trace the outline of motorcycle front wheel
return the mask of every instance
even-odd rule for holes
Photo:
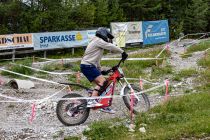
[[[139,112],[144,112],[148,111],[150,107],[150,103],[148,98],[146,94],[145,93],[142,93],[135,95],[139,98],[137,99],[134,95],[133,102],[134,100],[133,109],[133,113],[136,114],[141,113]],[[131,91],[130,89],[127,85],[124,89],[124,93],[123,100],[126,106],[130,111],[131,108],[131,95],[130,97]],[[131,86],[134,91],[134,93],[140,92],[141,91],[140,88],[134,85],[131,85]]]

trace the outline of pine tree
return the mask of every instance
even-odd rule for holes
[[[94,23],[95,9],[96,9],[94,5],[93,3],[92,5],[92,2],[84,0],[77,1],[77,4],[74,5],[76,6],[73,6],[72,11],[70,13],[70,19],[72,19],[75,23],[76,25],[80,25],[76,28],[88,28],[92,27]]]
[[[108,0],[96,0],[95,3],[96,10],[94,23],[96,27],[97,26],[107,26],[109,25],[108,20],[108,12],[109,14],[108,7]]]
[[[208,6],[207,2],[206,2],[203,0],[192,0],[192,3],[189,5],[187,10],[186,11],[186,16],[184,20],[184,29],[185,33],[193,33],[202,32],[206,30],[206,27],[208,23],[207,18]]]
[[[108,22],[120,22],[125,21],[125,18],[123,14],[123,10],[120,8],[119,4],[119,0],[109,0],[109,11]]]

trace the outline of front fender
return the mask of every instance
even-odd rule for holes
[[[123,96],[124,94],[124,90],[127,85],[123,85],[122,90],[121,88],[120,95]]]

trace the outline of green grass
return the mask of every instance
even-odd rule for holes
[[[93,123],[90,126],[91,131],[84,131],[84,135],[89,138],[93,140],[115,140],[117,139],[122,140],[129,135],[128,132],[128,130],[122,122],[114,120],[110,120],[108,121],[104,121]]]
[[[94,140],[115,140],[117,139],[122,140],[129,135],[128,132],[128,128],[124,125],[125,123],[121,120],[117,118],[106,121],[94,122],[89,126],[90,130],[84,130],[83,135],[89,139]],[[70,137],[65,137],[65,140],[79,140],[82,138],[79,136],[72,136],[74,137],[68,136]]]
[[[205,70],[199,73],[202,75],[198,78],[198,82],[201,83],[202,83],[203,86],[199,86],[198,85],[197,90],[202,91],[208,91],[210,94],[210,52],[208,52],[203,58],[198,61],[198,65],[199,65],[205,68]]]
[[[155,67],[156,63],[156,61],[154,60],[149,60],[147,61],[125,61],[125,63],[121,65],[122,68],[126,76],[126,77],[137,78],[140,76],[144,77],[144,75],[145,75],[143,71],[145,68],[154,67]],[[130,58],[153,58],[162,50],[160,49],[156,49],[158,50],[151,51],[147,53],[143,53],[137,54],[129,55]],[[114,66],[119,62],[117,61],[101,61],[101,65],[103,66],[110,67]],[[171,55],[165,52],[159,57],[167,57]],[[161,64],[163,60],[158,60],[158,63]]]
[[[102,140],[111,140],[109,139],[118,140],[127,140],[134,139],[132,140],[146,139],[150,140],[151,139],[158,139],[162,140],[167,139],[175,139],[173,140],[184,138],[190,138],[194,137],[199,138],[210,136],[210,104],[209,100],[210,98],[210,94],[190,94],[192,95],[187,95],[179,97],[174,98],[170,100],[164,104],[157,106],[150,110],[149,112],[140,114],[136,119],[136,131],[132,133],[127,131],[128,130],[123,123],[123,121],[117,122],[119,121],[107,121],[95,122],[90,125],[90,130],[83,133],[88,139],[93,140],[101,139]],[[146,124],[145,128],[147,133],[140,133],[139,130],[142,124]]]
[[[210,49],[204,56],[203,58],[198,61],[198,64],[203,67],[208,68],[210,68]]]
[[[41,68],[46,71],[50,71],[61,70],[65,70],[65,68],[63,64],[47,64],[43,66],[45,67]]]
[[[150,78],[151,79],[158,79],[160,77],[166,76],[170,74],[172,74],[172,67],[169,65],[164,66],[166,67],[162,67],[154,66],[152,68],[152,72]]]
[[[185,58],[192,57],[192,54],[185,54],[181,55],[181,58]]]
[[[173,76],[173,80],[177,81],[181,81],[182,78],[186,78],[198,75],[198,72],[194,69],[184,69],[178,72],[178,73]]]
[[[203,51],[209,48],[210,48],[210,42],[208,41],[204,41],[196,45],[190,46],[192,47],[187,48],[186,54],[195,52],[199,51]]]
[[[81,85],[85,86],[90,88],[93,87],[93,84],[88,81],[87,78],[83,77],[81,77],[80,82]],[[77,83],[77,80],[76,75],[70,75],[69,74],[68,79],[71,83]],[[82,89],[81,88],[74,86],[70,87],[72,88],[72,90],[78,89]]]
[[[137,133],[136,138],[141,139],[177,139],[184,138],[201,137],[210,136],[210,104],[209,100],[210,98],[210,94],[191,94],[193,95],[189,95],[181,97],[176,98],[171,100],[165,104],[160,106],[157,106],[147,113],[141,115],[137,120],[137,126],[138,126],[142,123],[143,123],[147,124],[146,128],[147,132],[146,134],[141,134]]]
[[[67,137],[63,139],[65,140],[82,140],[80,139],[82,138],[78,137],[74,136],[76,137]]]
[[[41,68],[46,71],[56,71],[57,70],[62,71],[66,70],[79,71],[80,69],[79,67],[79,63],[72,63],[68,62],[67,64],[67,62],[63,62],[63,64],[61,61],[60,63],[52,64],[47,64],[43,66],[45,67]]]
[[[8,70],[22,74],[27,75],[33,75],[34,73],[34,71],[30,69],[27,69],[27,68],[16,65],[9,65],[8,68]],[[32,60],[30,59],[27,59],[23,60],[19,60],[15,63],[20,64],[22,64],[27,66],[31,66],[32,64]],[[1,74],[5,76],[8,76],[12,78],[18,78],[25,79],[24,77],[13,74],[8,72],[2,71]]]
[[[82,57],[84,53],[84,48],[82,47],[77,47],[79,48],[75,48],[75,50],[74,54],[72,54],[72,50],[70,49],[65,49],[57,50],[56,52],[54,51],[48,51],[47,57],[49,58],[56,59],[65,58],[69,58]],[[143,48],[139,46],[140,47],[135,47],[121,48],[124,49],[126,52],[139,50],[141,49],[145,49]],[[110,52],[111,51],[105,50],[104,54],[106,54]],[[152,46],[148,46],[150,47],[154,47],[154,45],[150,45]]]

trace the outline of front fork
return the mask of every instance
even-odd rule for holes
[[[122,88],[120,92],[120,95],[123,96],[125,95],[124,90],[127,85],[131,91],[132,89],[134,91],[131,85],[124,76],[123,78],[126,84],[122,85],[124,84],[120,81],[119,82]],[[134,97],[139,101],[140,101],[139,97],[134,93]]]

